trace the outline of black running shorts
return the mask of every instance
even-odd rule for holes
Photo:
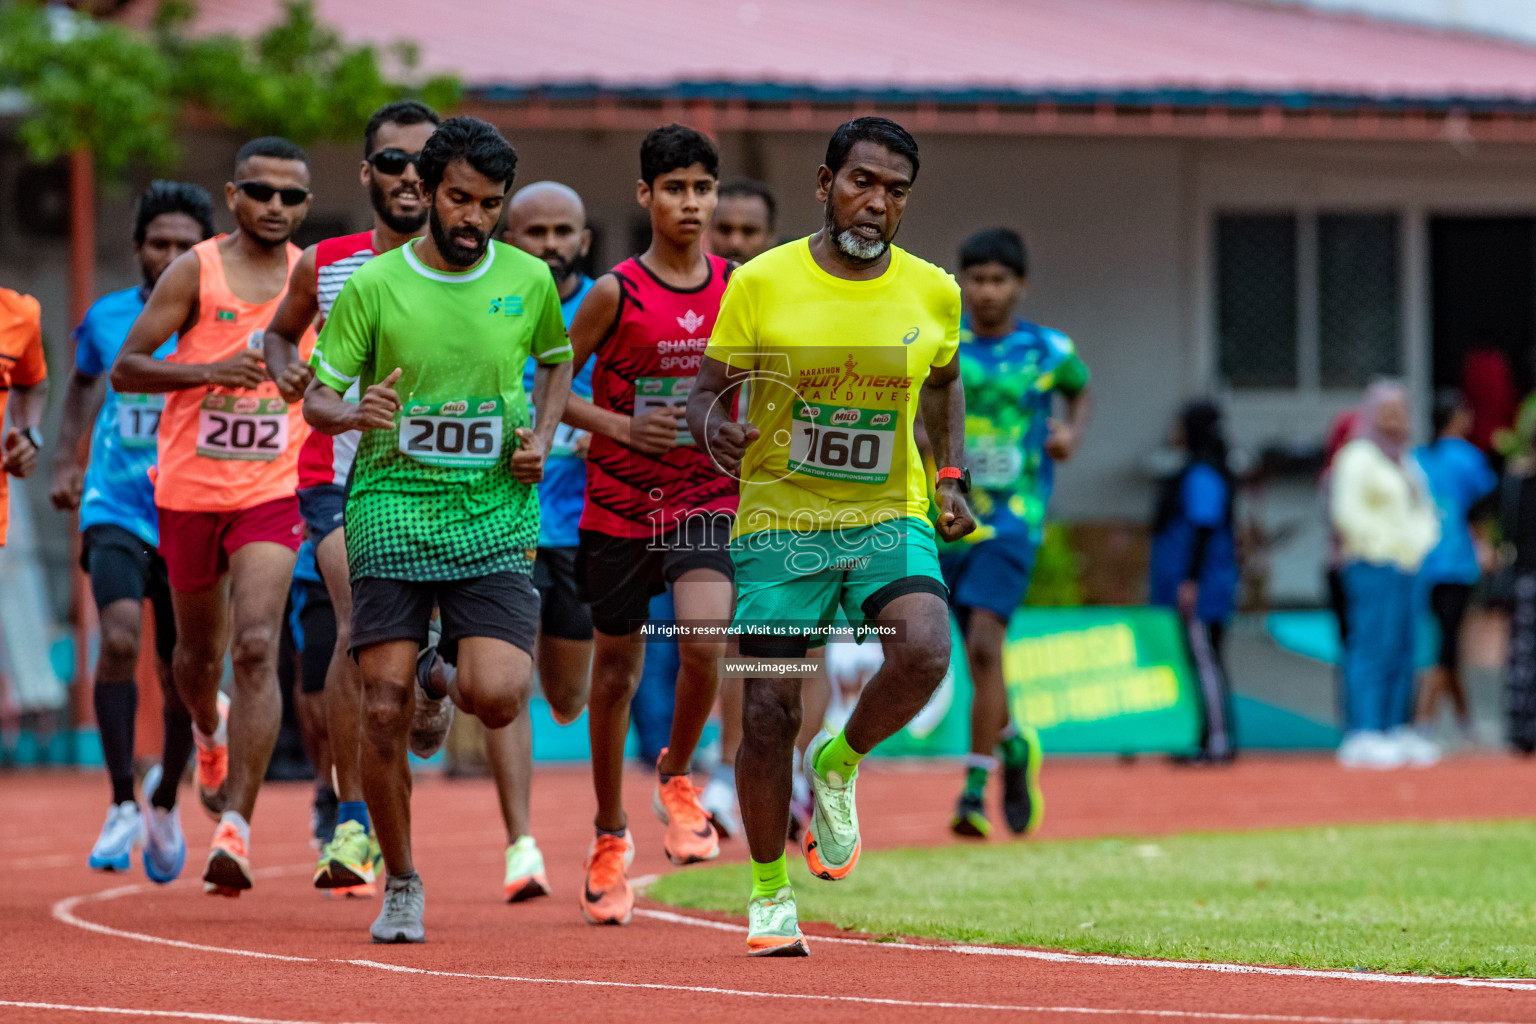
[[[174,651],[176,635],[165,561],[156,550],[130,531],[111,524],[99,524],[88,527],[83,534],[80,564],[89,577],[98,613],[117,601],[150,599],[154,613],[156,654],[169,665]]]
[[[351,649],[354,659],[361,648],[396,640],[411,640],[425,646],[434,603],[441,611],[443,657],[452,664],[459,640],[472,637],[500,639],[532,654],[539,620],[539,596],[526,573],[508,571],[470,579],[431,581],[413,581],[368,577],[352,580],[352,616]]]
[[[541,597],[541,632],[546,636],[577,641],[590,641],[593,636],[593,622],[590,608],[582,599],[576,573],[577,547],[540,547],[537,552],[531,581]]]
[[[724,513],[688,517],[683,525],[660,538],[620,538],[585,529],[579,531],[580,540],[576,561],[576,575],[582,586],[581,596],[589,602],[594,629],[607,635],[624,636],[636,630],[647,619],[650,600],[690,570],[702,568],[714,570],[728,580],[734,580],[734,565],[729,552],[731,517]],[[729,608],[721,610],[720,619],[728,618]]]

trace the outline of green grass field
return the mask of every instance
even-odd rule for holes
[[[1536,822],[1364,826],[1225,834],[1188,834],[1151,840],[1022,841],[865,854],[852,877],[836,884],[810,878],[799,856],[789,858],[802,922],[821,921],[882,936],[912,936],[1160,958],[1491,977],[1536,977]],[[743,914],[751,877],[746,864],[679,870],[655,882],[647,895],[663,903]]]

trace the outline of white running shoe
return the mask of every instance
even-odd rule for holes
[[[132,849],[143,844],[145,831],[143,814],[136,802],[128,801],[113,806],[108,813],[100,834],[89,855],[89,866],[92,870],[125,872],[129,869]]]
[[[700,804],[709,816],[720,838],[726,839],[741,833],[742,827],[739,815],[737,791],[733,781],[712,775],[701,793]]]
[[[1344,767],[1386,770],[1399,768],[1405,763],[1406,757],[1401,745],[1381,731],[1361,730],[1352,733],[1346,738],[1337,751],[1338,760]]]
[[[1439,745],[1419,731],[1409,726],[1399,726],[1388,735],[1389,740],[1397,744],[1406,762],[1416,767],[1427,767],[1437,764],[1441,758],[1441,751]]]

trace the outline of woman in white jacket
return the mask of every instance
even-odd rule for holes
[[[1417,609],[1415,578],[1425,557],[1438,541],[1441,526],[1425,480],[1408,449],[1410,417],[1406,393],[1400,385],[1382,380],[1368,388],[1357,422],[1356,435],[1337,455],[1331,473],[1330,514],[1341,545],[1344,583],[1351,626],[1345,657],[1346,710],[1345,737],[1338,758],[1347,765],[1394,768],[1408,761],[1427,764],[1438,757],[1435,746],[1411,730]]]

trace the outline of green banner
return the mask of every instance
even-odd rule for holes
[[[1047,752],[1141,753],[1190,751],[1198,744],[1200,717],[1197,694],[1178,616],[1166,608],[1133,607],[1125,608],[1028,608],[1017,612],[1010,622],[1004,653],[1004,672],[1013,720],[1037,728]]]
[[[1005,682],[1013,721],[1038,729],[1045,751],[1056,753],[1172,753],[1192,751],[1199,741],[1199,704],[1178,617],[1169,609],[1146,607],[1088,608],[1023,608],[1011,618],[1004,653]],[[906,728],[880,745],[878,753],[887,756],[959,755],[969,750],[971,681],[959,630],[952,627],[952,667],[930,702]]]

